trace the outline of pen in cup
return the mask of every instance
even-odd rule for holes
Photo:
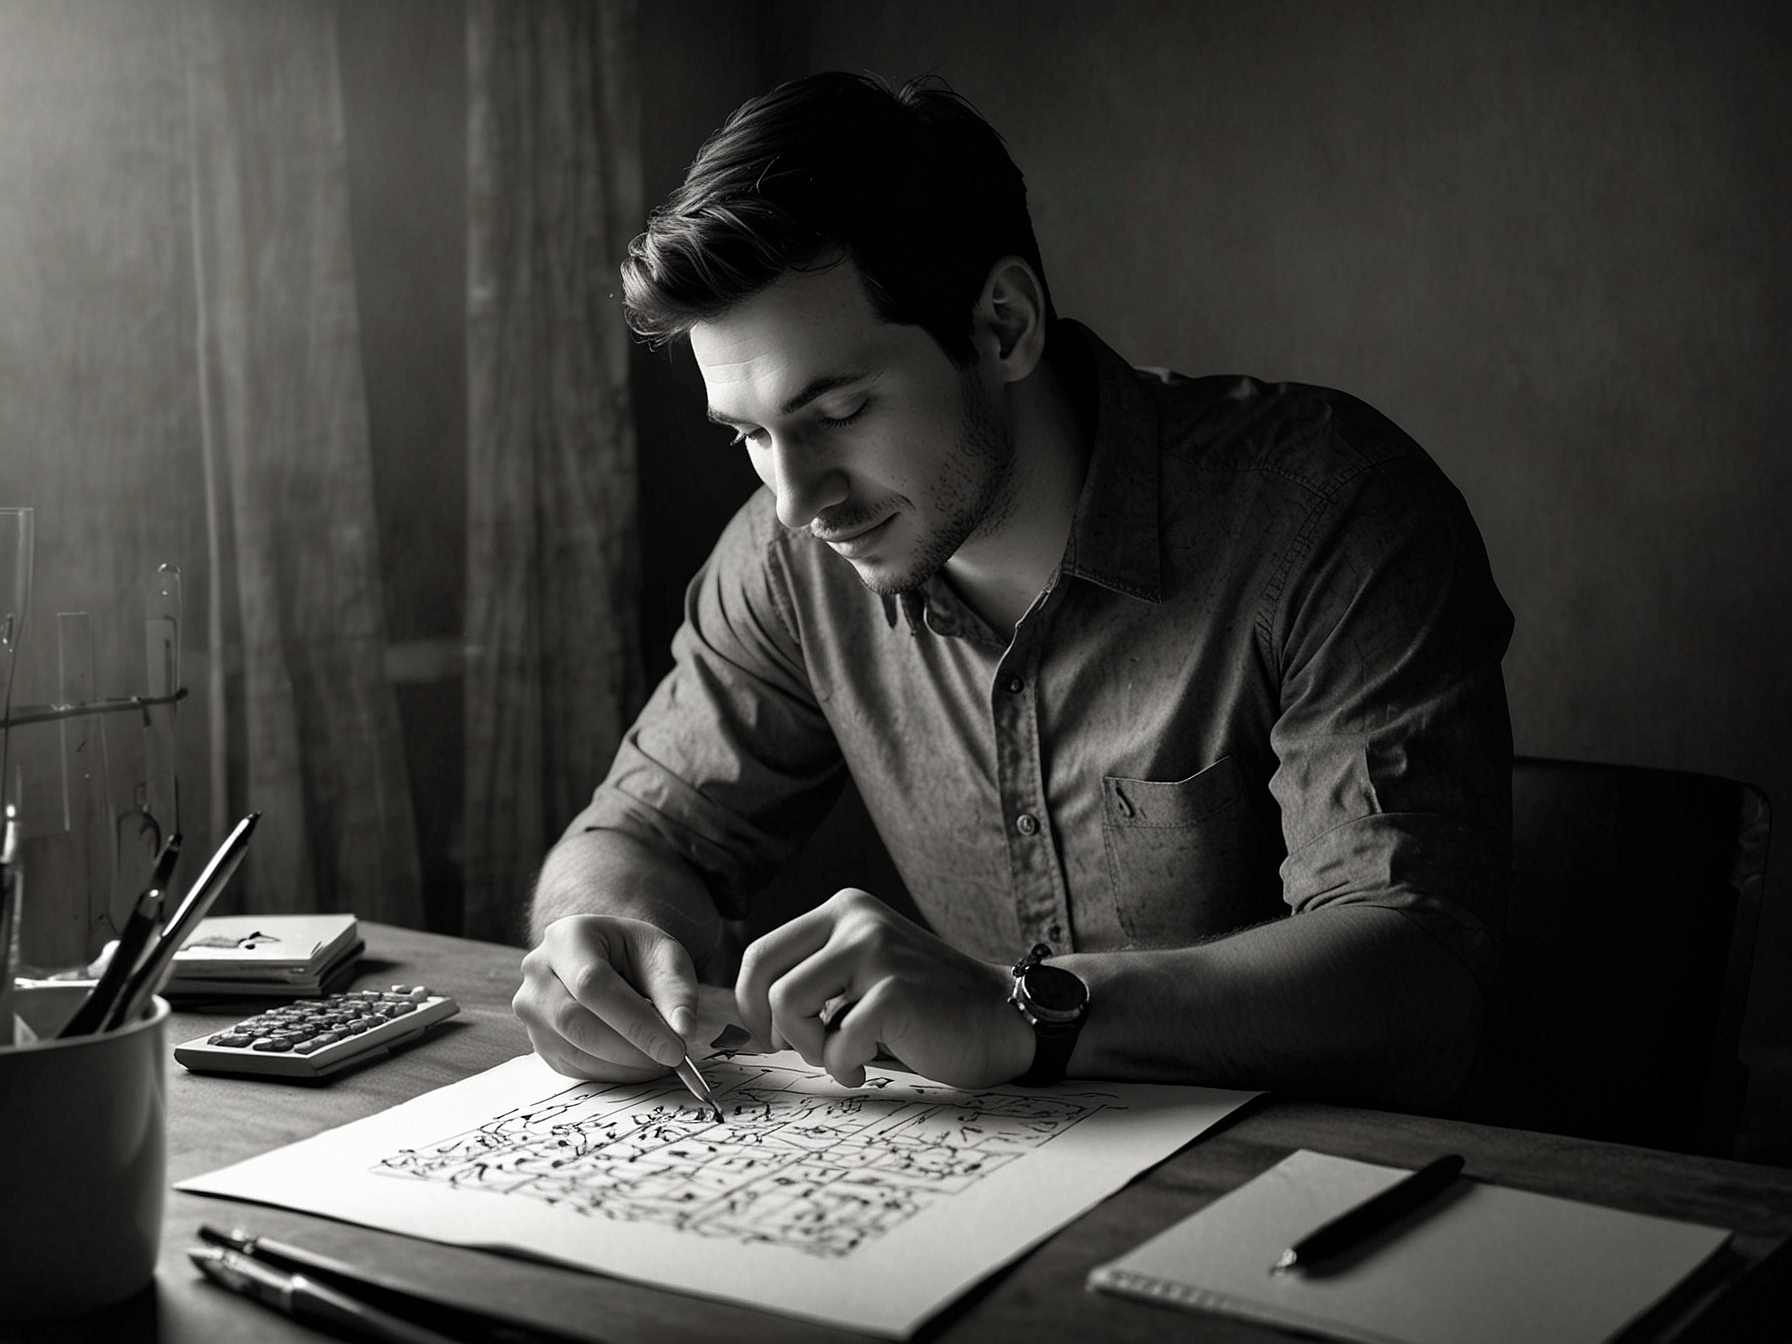
[[[144,956],[109,1011],[100,1029],[107,1032],[134,1019],[163,984],[175,955],[225,887],[246,855],[247,844],[260,815],[257,811],[240,821],[209,861],[190,892]]]
[[[20,901],[17,865],[19,842],[19,830],[15,805],[7,804],[4,810],[4,826],[0,833],[0,1047],[14,1044],[13,994],[18,961]]]
[[[169,838],[157,860],[149,885],[140,896],[115,945],[110,959],[98,982],[70,1020],[57,1035],[63,1038],[90,1034],[100,1029],[121,991],[136,968],[160,924],[166,889],[181,850],[181,836],[177,833]]]

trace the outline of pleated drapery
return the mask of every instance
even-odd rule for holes
[[[240,623],[246,795],[263,814],[248,863],[256,909],[352,909],[364,917],[411,925],[422,923],[421,877],[396,701],[385,673],[386,636],[348,207],[347,169],[334,5],[328,0],[287,0],[276,6],[190,0],[181,9],[194,148],[194,229],[202,345],[199,352],[207,469],[222,571],[234,578],[233,612]]]
[[[146,689],[144,598],[161,564],[179,565],[185,583],[181,679],[192,692],[178,713],[180,823],[194,868],[247,810],[263,814],[248,861],[220,909],[344,911],[405,925],[425,922],[414,806],[390,666],[362,347],[339,51],[340,0],[85,0],[78,6],[0,4],[0,355],[0,504],[37,507],[38,590],[16,699],[47,702],[58,694],[56,612],[90,611],[96,694],[126,695]],[[615,297],[617,264],[642,215],[633,2],[466,5],[469,217],[441,221],[467,235],[469,476],[465,688],[464,931],[514,939],[530,881],[543,853],[598,780],[640,698],[635,450],[627,373],[631,345]],[[104,798],[86,837],[47,793],[63,753],[51,728],[23,754],[32,809],[31,866],[52,892],[90,851],[117,868],[114,892],[39,903],[28,925],[34,964],[68,964],[115,930],[145,874],[132,795],[150,775],[141,726],[120,715],[97,732]]]
[[[0,86],[7,206],[0,210],[0,306],[7,313],[0,502],[36,507],[40,545],[27,700],[56,697],[57,611],[90,612],[94,694],[121,697],[150,688],[145,656],[146,591],[164,563],[182,571],[181,679],[193,693],[178,711],[179,824],[189,853],[176,884],[191,880],[229,825],[251,809],[263,814],[247,860],[220,909],[354,911],[365,918],[421,924],[420,866],[394,696],[385,674],[385,634],[349,208],[334,0],[86,0],[81,4],[0,9]],[[101,763],[91,786],[107,812],[87,900],[66,882],[68,856],[94,844],[61,817],[53,768],[24,783],[33,819],[26,921],[31,961],[61,965],[91,954],[119,926],[148,871],[134,797],[154,777],[140,725],[125,715],[85,723]],[[178,824],[171,797],[154,806],[163,829]],[[117,866],[109,909],[102,868]]]
[[[203,525],[191,340],[193,316],[187,213],[188,119],[171,1],[94,0],[82,6],[0,4],[0,414],[0,506],[31,506],[36,514],[35,584],[14,696],[15,706],[61,699],[60,613],[88,613],[92,649],[81,679],[97,695],[127,694],[146,687],[144,621],[146,590],[161,563],[180,564],[201,589],[188,597],[187,617],[204,622]],[[65,965],[96,952],[129,910],[114,907],[115,887],[134,897],[148,871],[133,794],[150,779],[141,726],[128,715],[76,725],[91,788],[65,800],[56,768],[63,744],[56,725],[13,732],[10,790],[22,798],[26,830],[24,956],[34,966]],[[204,845],[207,783],[203,751],[181,758],[188,845]],[[202,648],[189,647],[183,678],[201,697],[210,679]],[[180,709],[181,746],[195,747],[204,716],[192,701]]]
[[[629,337],[617,303],[617,267],[642,215],[634,4],[544,0],[526,5],[474,0],[469,5],[469,414],[465,877],[467,935],[501,940],[518,938],[530,882],[543,854],[600,779],[640,698],[636,452],[628,379]]]

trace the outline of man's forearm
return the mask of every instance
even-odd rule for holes
[[[1333,907],[1281,920],[1191,948],[1159,951],[1077,954],[1057,959],[1089,983],[1092,993],[1091,1013],[1071,1062],[1072,1075],[1280,1089],[1381,1105],[1422,1106],[1443,1103],[1462,1081],[1472,1056],[1480,1010],[1480,994],[1468,969],[1426,933],[1395,910],[1361,905]]]
[[[598,830],[569,834],[552,849],[543,864],[532,902],[530,925],[532,943],[539,942],[547,925],[568,915],[599,914],[644,920],[661,928],[682,943],[700,968],[721,943],[724,926],[702,876],[679,858],[619,831]]]

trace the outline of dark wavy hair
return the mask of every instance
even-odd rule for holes
[[[632,329],[658,346],[764,289],[790,270],[823,269],[845,256],[855,263],[874,310],[886,321],[923,327],[956,365],[973,363],[972,313],[992,265],[1006,254],[1027,260],[1044,283],[1044,270],[1027,208],[1024,181],[998,134],[970,104],[935,77],[912,81],[897,88],[874,76],[835,72],[793,80],[741,106],[701,148],[681,187],[649,216],[647,229],[631,241],[622,271],[625,314]]]

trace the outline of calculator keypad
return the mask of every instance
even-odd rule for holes
[[[275,1006],[223,1030],[176,1047],[175,1059],[194,1071],[255,1073],[291,1077],[320,1077],[416,1034],[459,1010],[452,999],[420,986],[393,985],[390,990],[359,990]]]

